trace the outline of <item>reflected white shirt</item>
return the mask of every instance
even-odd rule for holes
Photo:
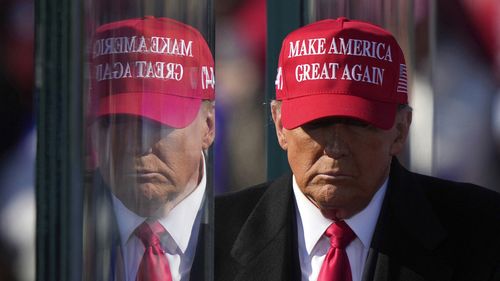
[[[161,237],[162,245],[166,253],[167,260],[168,260],[173,281],[185,281],[189,280],[191,267],[194,259],[200,226],[201,218],[201,207],[206,187],[206,168],[204,155],[203,158],[203,175],[199,185],[195,188],[193,192],[172,209],[168,215],[158,220],[166,230],[167,234]],[[127,281],[135,281],[138,269],[144,253],[145,249],[143,244],[140,240],[133,232],[147,218],[139,216],[124,206],[122,202],[113,195],[113,206],[117,219],[120,234],[123,257],[125,265],[125,277]]]
[[[293,190],[296,200],[296,215],[298,235],[298,243],[299,257],[303,281],[313,281],[317,280],[322,264],[330,247],[329,238],[323,234],[333,221],[323,216],[319,209],[302,193],[296,182],[295,176],[293,176]],[[345,221],[355,233],[357,237],[345,248],[348,256],[352,275],[352,281],[361,281],[367,256],[386,190],[388,180],[386,180],[373,197],[369,204],[361,211]]]

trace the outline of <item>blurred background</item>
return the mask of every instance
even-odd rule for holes
[[[405,46],[407,58],[413,65],[411,102],[414,109],[414,121],[410,143],[404,162],[413,170],[445,178],[476,183],[500,191],[500,2],[495,0],[417,0],[404,2],[412,5],[410,14],[398,14],[398,19],[410,27],[414,34],[397,34]],[[35,195],[34,178],[36,143],[35,115],[37,98],[34,89],[34,0],[0,0],[0,90],[0,126],[2,134],[0,141],[0,280],[34,280],[35,256]],[[266,118],[268,102],[265,98],[266,24],[266,0],[215,0],[216,24],[216,49],[217,102],[216,107],[217,136],[214,151],[214,185],[218,193],[240,189],[266,180],[266,128],[271,125]],[[399,1],[354,1],[365,5],[340,5],[346,1],[331,1],[327,11],[320,1],[310,0],[303,8],[306,22],[332,15],[345,13],[363,18],[364,14],[373,12],[373,3],[383,3],[385,8],[381,12],[382,19],[390,19]],[[383,22],[390,27],[392,22]],[[354,7],[359,14],[353,12]]]

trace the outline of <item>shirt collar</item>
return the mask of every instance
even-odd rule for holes
[[[167,216],[163,217],[158,220],[168,232],[182,252],[183,254],[186,250],[192,233],[192,229],[194,224],[202,202],[206,187],[207,180],[205,158],[203,152],[202,153],[203,174],[201,181],[191,194],[190,194],[172,209]],[[112,195],[113,205],[118,224],[122,245],[125,245],[132,235],[135,230],[146,218],[138,215],[126,207],[119,199]]]
[[[303,194],[298,185],[294,175],[293,178],[293,190],[297,207],[298,216],[299,216],[302,224],[303,234],[307,253],[310,254],[315,246],[326,230],[333,221],[323,216],[320,210]],[[345,221],[349,225],[356,235],[361,241],[365,247],[369,247],[381,207],[387,186],[388,178],[377,191],[368,205],[361,211]]]

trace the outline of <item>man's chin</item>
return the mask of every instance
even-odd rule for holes
[[[365,208],[367,204],[363,204],[363,202],[350,199],[346,200],[343,197],[341,201],[339,197],[335,202],[323,202],[317,205],[323,215],[328,218],[334,220],[342,220],[350,218]]]
[[[342,220],[349,218],[348,213],[341,209],[336,208],[334,209],[320,209],[320,210],[324,217],[335,221]]]
[[[133,212],[142,217],[155,217],[158,213],[161,208],[161,205],[157,204],[151,204],[147,205],[143,205],[133,206],[134,209],[131,209]]]
[[[165,204],[163,200],[158,200],[158,198],[153,198],[151,199],[147,197],[141,196],[136,197],[118,198],[124,205],[126,207],[133,212],[138,215],[143,217],[147,217],[152,216]]]
[[[340,220],[346,219],[352,216],[352,210],[350,210],[349,205],[344,202],[340,198],[336,198],[336,200],[331,200],[327,202],[320,202],[317,205],[323,215],[324,216],[335,221]]]
[[[127,194],[116,194],[118,198],[127,208],[140,216],[146,217],[153,216],[175,196],[173,192],[165,192],[166,190],[155,187],[151,187],[151,184],[146,185],[142,184],[136,187],[136,192],[131,193]]]

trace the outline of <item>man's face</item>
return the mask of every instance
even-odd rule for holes
[[[275,121],[279,141],[282,148],[287,151],[289,164],[299,187],[306,197],[321,210],[325,216],[335,220],[349,218],[367,206],[374,194],[383,183],[389,173],[391,158],[402,150],[411,120],[411,112],[404,110],[398,113],[395,124],[390,130],[382,130],[369,125],[363,122],[348,118],[325,118],[316,120],[289,131],[281,126],[281,113],[273,108],[273,117]]]
[[[152,216],[167,212],[194,190],[202,176],[203,165],[201,151],[208,148],[212,143],[214,135],[213,105],[203,103],[198,115],[192,123],[185,128],[175,129],[148,119],[134,116],[119,115],[101,119],[98,123],[99,128],[98,145],[97,150],[99,162],[99,168],[105,182],[109,186],[116,197],[122,201],[127,208],[142,216]]]

